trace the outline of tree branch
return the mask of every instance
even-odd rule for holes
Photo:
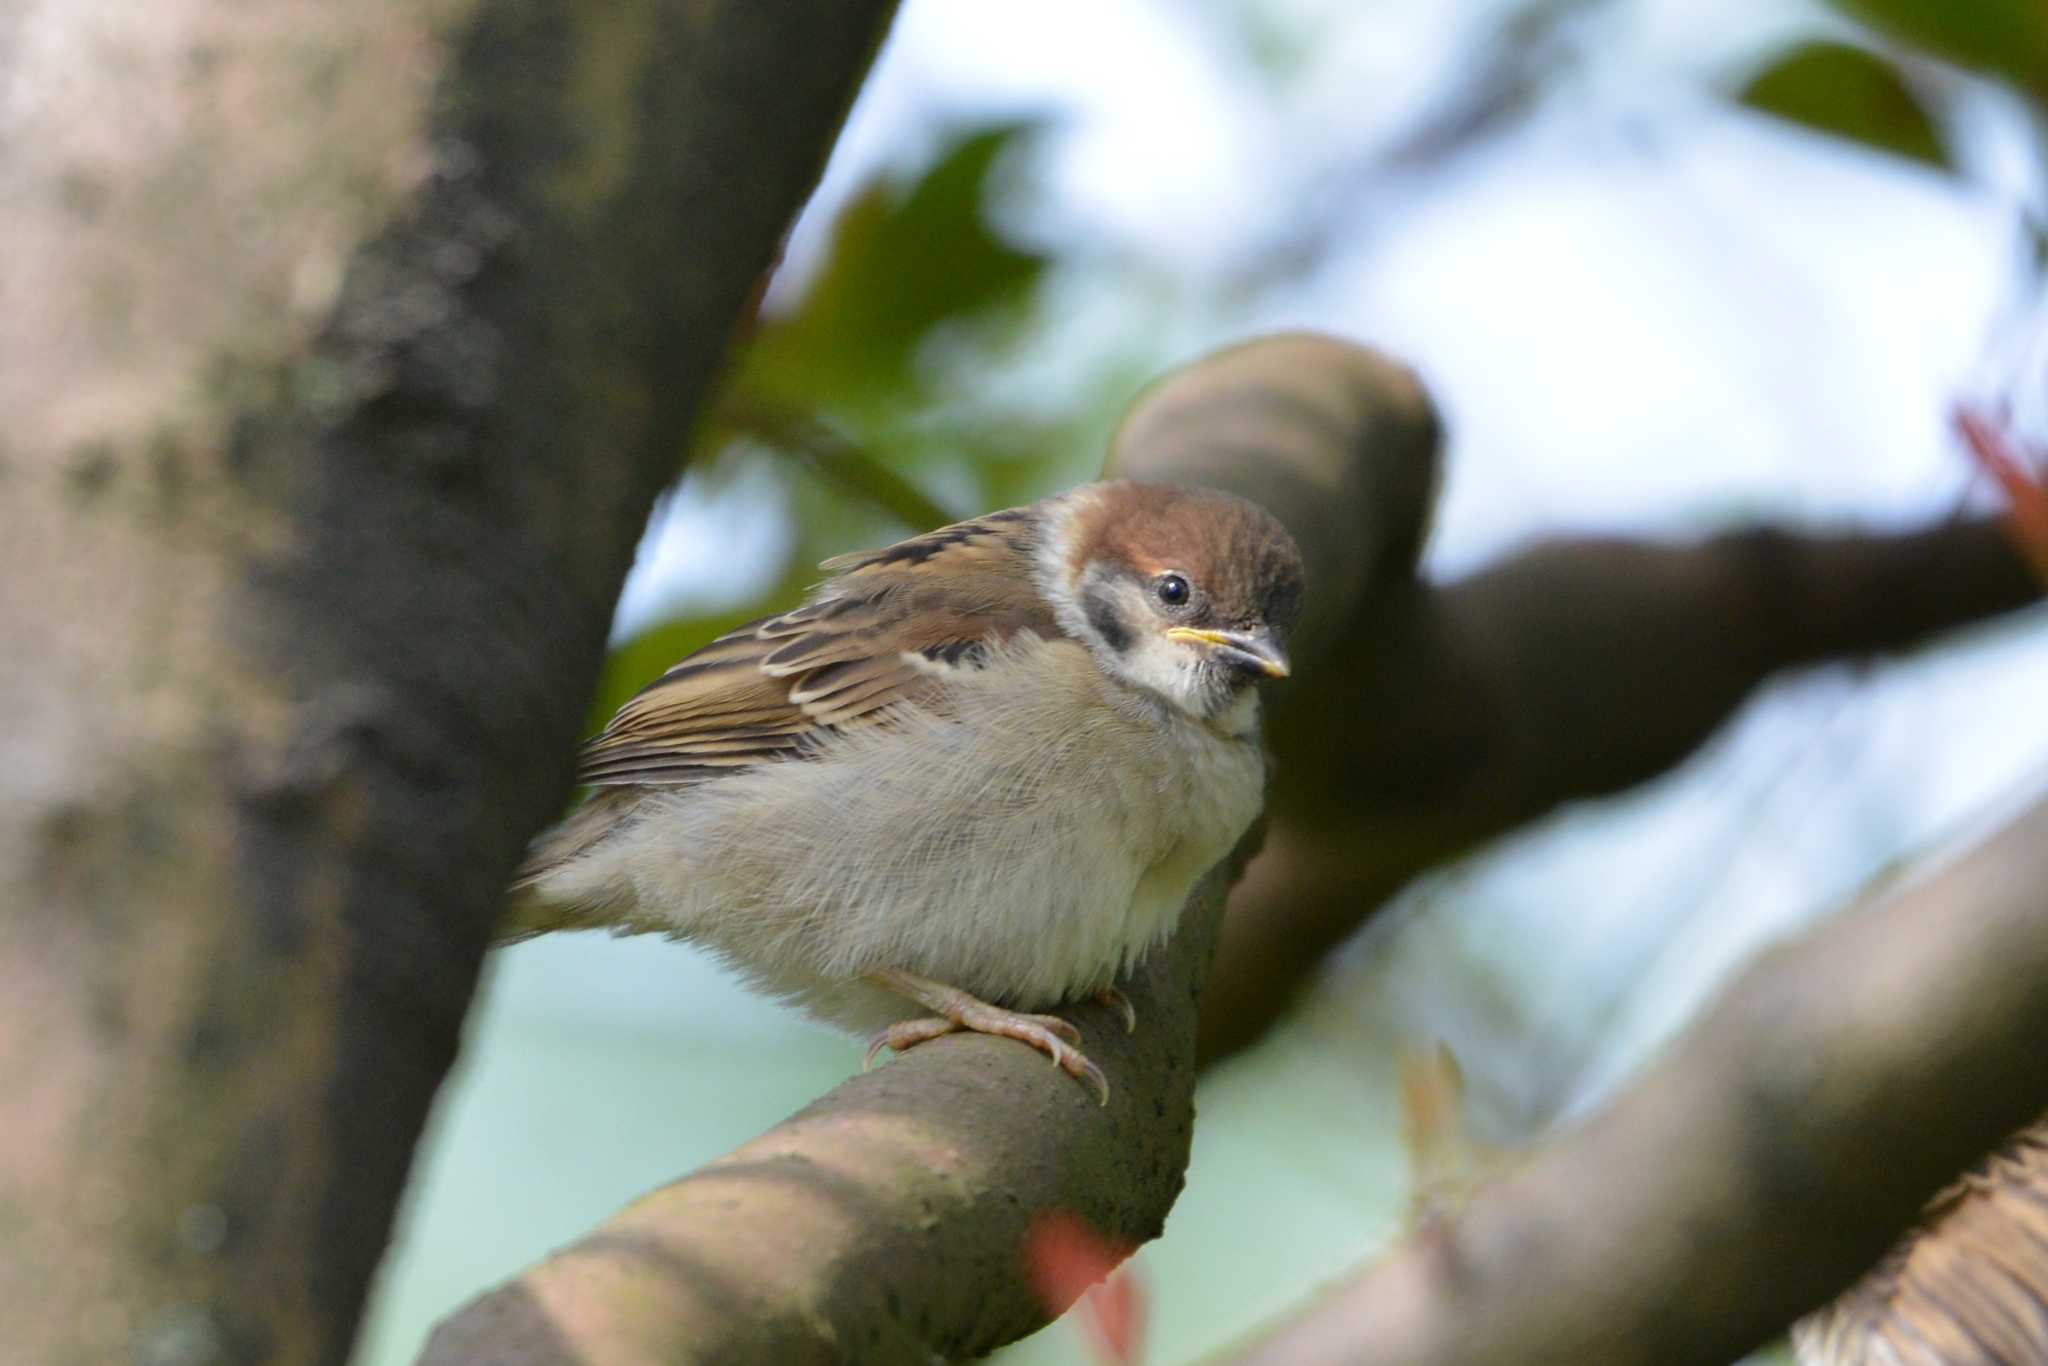
[[[889,14],[883,0],[815,7],[756,0],[442,0],[432,5],[162,0],[143,23],[109,26],[95,8],[34,0],[7,22],[39,41],[0,45],[10,122],[0,233],[11,254],[0,312],[0,483],[0,713],[0,864],[11,893],[0,927],[0,1213],[0,1323],[20,1360],[343,1361],[427,1106],[450,1060],[501,889],[526,837],[560,803],[617,586],[749,292],[811,184]]]
[[[1198,888],[1170,950],[1149,960],[1128,988],[1140,1025],[1128,1038],[1104,1008],[1072,1012],[1112,1089],[1106,1110],[1034,1052],[1008,1041],[964,1035],[942,1037],[850,1082],[754,1142],[636,1203],[542,1263],[456,1312],[430,1338],[422,1366],[723,1361],[914,1363],[981,1353],[1038,1328],[1052,1316],[1028,1280],[1021,1245],[1032,1220],[1056,1209],[1078,1214],[1112,1240],[1131,1246],[1157,1235],[1181,1186],[1191,1137],[1194,1015],[1232,862]],[[1346,620],[1374,561],[1412,553],[1434,481],[1412,475],[1433,461],[1434,422],[1412,375],[1375,354],[1331,339],[1287,335],[1227,351],[1177,373],[1139,399],[1116,442],[1116,473],[1226,487],[1266,503],[1297,535],[1308,567],[1310,623]],[[1310,627],[1294,651],[1304,674],[1319,668],[1332,637]],[[1227,450],[1193,436],[1227,428],[1239,444]]]
[[[2041,590],[1995,520],[1947,523],[1906,534],[1813,535],[1754,528],[1683,546],[1595,538],[1547,541],[1448,586],[1390,577],[1360,599],[1329,666],[1277,699],[1269,732],[1280,758],[1268,847],[1231,899],[1201,1031],[1205,1063],[1255,1041],[1329,952],[1412,878],[1568,801],[1608,794],[1650,779],[1686,757],[1773,673],[1825,660],[1857,659],[1913,647],[1931,634],[2033,603]]]
[[[764,1135],[679,1181],[643,1197],[548,1259],[455,1312],[431,1336],[420,1365],[665,1366],[717,1361],[913,1363],[970,1358],[1033,1331],[1049,1319],[1021,1256],[1026,1232],[1039,1213],[1067,1209],[1126,1245],[1156,1237],[1183,1181],[1192,1127],[1194,1001],[1229,872],[1219,868],[1196,894],[1184,932],[1127,986],[1140,1026],[1128,1036],[1111,1010],[1093,1006],[1069,1010],[1112,1088],[1107,1108],[1038,1054],[992,1036],[948,1035],[852,1079]]]
[[[2048,1091],[2048,990],[2048,803],[2042,803],[1950,865],[1879,903],[1843,916],[1757,960],[1651,1072],[1592,1120],[1529,1154],[1517,1170],[1480,1189],[1464,1212],[1434,1225],[1232,1361],[1310,1366],[1325,1362],[1722,1363],[1753,1349],[1868,1268],[1935,1190],[2039,1113]]]

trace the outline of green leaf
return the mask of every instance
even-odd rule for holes
[[[2048,92],[2048,4],[2040,0],[1834,0],[1836,7],[1925,52],[2005,78],[2038,96]]]
[[[912,363],[922,341],[943,323],[983,315],[1019,300],[1045,269],[1046,257],[1011,245],[991,229],[987,216],[990,180],[1004,153],[1037,131],[1037,123],[1017,122],[985,128],[961,139],[908,188],[877,181],[856,194],[835,223],[828,259],[793,313],[765,321],[747,347],[735,385],[738,392],[788,406],[868,410],[879,396],[900,395],[913,384]]]
[[[1742,103],[1795,123],[1936,166],[1948,166],[1944,147],[1931,117],[1891,63],[1863,49],[1834,42],[1811,42],[1788,49],[1743,86],[1738,96]]]

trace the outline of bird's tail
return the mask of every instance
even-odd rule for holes
[[[509,886],[506,912],[494,931],[493,942],[499,945],[518,942],[555,930],[616,927],[621,922],[616,910],[584,897],[550,894],[555,875],[583,856],[618,828],[621,818],[631,810],[638,793],[630,788],[602,788],[567,816],[535,838]]]

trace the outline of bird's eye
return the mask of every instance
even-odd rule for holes
[[[1155,583],[1155,592],[1161,602],[1169,606],[1178,607],[1186,604],[1190,596],[1190,586],[1184,577],[1176,573],[1168,573],[1159,576]]]

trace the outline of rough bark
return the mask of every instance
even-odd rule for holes
[[[0,1311],[10,1355],[28,1361],[343,1361],[427,1105],[452,1056],[489,924],[523,840],[561,801],[618,581],[751,288],[813,180],[891,6],[478,0],[350,5],[174,0],[148,6],[32,0],[0,15],[0,413],[0,714],[0,859],[10,890],[0,922],[0,1245]]]
[[[1724,1363],[1756,1347],[1870,1267],[1931,1194],[2038,1113],[2048,1092],[2048,991],[2048,803],[1912,886],[1763,955],[1640,1081],[1590,1121],[1544,1145],[1474,1195],[1465,1210],[1427,1227],[1361,1276],[1230,1361],[1310,1366],[1320,1363]]]
[[[1214,871],[1192,898],[1180,935],[1128,985],[1140,1025],[1129,1038],[1100,1007],[1073,1012],[1112,1088],[1106,1110],[1037,1053],[1006,1040],[954,1035],[920,1046],[874,1073],[854,1078],[767,1135],[625,1209],[567,1248],[456,1312],[437,1329],[422,1360],[428,1366],[684,1363],[730,1361],[924,1363],[984,1352],[1042,1326],[1052,1313],[1034,1290],[1021,1257],[1025,1232],[1041,1214],[1066,1210],[1127,1247],[1157,1235],[1182,1184],[1192,1129],[1195,1013],[1232,864]],[[1284,335],[1225,352],[1180,372],[1141,398],[1116,443],[1115,473],[1225,486],[1266,503],[1298,537],[1308,567],[1310,624],[1292,652],[1303,675],[1322,667],[1333,635],[1312,623],[1345,621],[1377,564],[1412,557],[1433,485],[1435,421],[1411,374],[1374,353],[1326,338]],[[1229,425],[1240,441],[1230,452],[1188,438],[1189,426]]]

